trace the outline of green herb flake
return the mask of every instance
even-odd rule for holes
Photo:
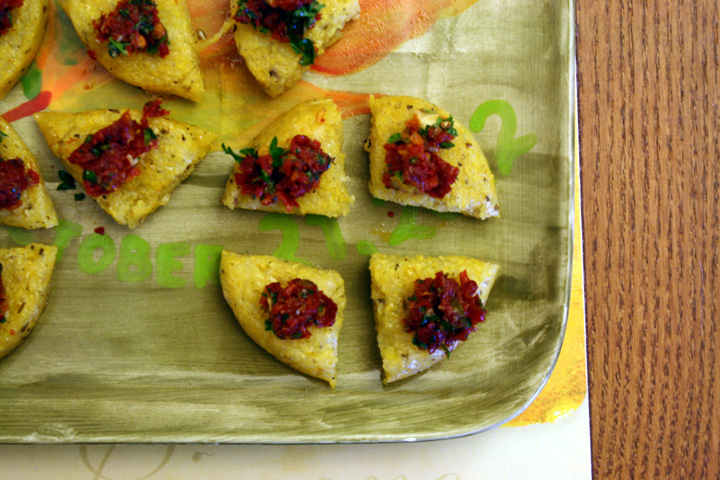
[[[395,144],[402,141],[402,137],[401,133],[396,133],[392,135],[391,135],[386,143],[389,144]]]
[[[272,326],[272,322],[268,319],[266,319],[265,322],[265,330],[267,331],[271,331],[273,330]]]
[[[1,143],[3,138],[7,138],[8,135],[1,131],[0,132],[0,141]]]
[[[85,194],[81,192],[82,193],[76,193],[74,196],[74,200],[77,201],[81,201],[85,199],[86,197],[86,195]]]
[[[75,180],[67,171],[61,170],[58,172],[58,176],[61,181],[57,188],[58,191],[72,190],[76,188]]]
[[[440,144],[441,148],[446,149],[448,149],[454,147],[454,143],[450,142],[441,142]]]
[[[83,173],[83,180],[87,181],[92,184],[97,184],[97,177],[96,173],[90,170],[84,170]]]
[[[149,145],[151,141],[157,140],[157,137],[152,128],[147,127],[144,131],[144,141],[145,145]]]
[[[120,42],[116,40],[111,37],[108,44],[108,53],[112,59],[120,55],[128,56],[126,48],[126,42]]]

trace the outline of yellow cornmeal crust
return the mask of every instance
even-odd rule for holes
[[[252,255],[243,255],[223,250],[220,267],[220,279],[224,296],[243,330],[260,346],[283,363],[307,375],[327,381],[334,389],[336,380],[337,349],[338,339],[343,322],[343,317],[346,300],[343,278],[336,271],[325,270],[282,260],[270,256]],[[303,339],[280,339],[271,331],[265,330],[265,321],[268,317],[267,311],[260,306],[261,294],[267,285],[274,282],[279,282],[284,286],[295,278],[307,279],[315,283],[321,291],[335,302],[338,308],[334,326],[318,328],[310,325],[311,336]]]
[[[158,11],[158,17],[166,30],[169,42],[169,54],[163,58],[158,54],[152,54],[145,52],[137,52],[127,56],[119,55],[112,59],[108,52],[108,42],[99,42],[92,22],[115,10],[119,0],[59,0],[61,5],[72,22],[75,29],[84,45],[95,54],[98,62],[114,76],[128,83],[152,92],[172,94],[197,102],[202,101],[205,91],[195,37],[186,0],[154,0]]]
[[[370,157],[370,192],[374,197],[405,205],[423,207],[441,212],[454,212],[481,219],[499,216],[499,207],[494,178],[485,157],[473,135],[457,119],[453,119],[458,135],[453,141],[454,147],[440,150],[439,156],[448,163],[459,168],[459,174],[450,192],[441,199],[434,198],[422,192],[418,193],[386,187],[382,180],[383,174],[387,168],[385,161],[386,152],[384,146],[389,138],[394,134],[403,132],[406,127],[406,122],[418,114],[423,118],[447,118],[451,115],[445,110],[422,99],[406,96],[385,96],[378,98],[371,96],[369,102],[372,118],[371,132],[366,147]]]
[[[273,138],[277,137],[279,146],[287,149],[294,135],[304,135],[321,143],[323,151],[334,159],[330,167],[321,176],[317,188],[297,199],[298,206],[289,213],[301,215],[314,214],[332,217],[347,215],[355,198],[349,194],[345,172],[345,154],[343,150],[343,136],[341,115],[332,99],[322,99],[301,103],[272,122],[254,139],[250,146],[260,151],[268,149]],[[241,188],[235,181],[235,174],[240,170],[237,161],[227,182],[222,202],[226,206],[232,209],[237,208],[275,212],[288,213],[282,201],[266,206],[262,205],[259,199],[254,199],[249,195],[241,193]]]
[[[31,333],[46,305],[49,290],[57,253],[57,247],[34,243],[26,246],[8,249],[0,249],[0,263],[2,267],[2,278],[8,304],[8,311],[5,317],[6,321],[0,324],[0,358],[7,356]]]
[[[113,192],[92,198],[119,223],[133,228],[140,224],[149,214],[168,202],[173,191],[189,175],[208,152],[217,135],[202,128],[164,117],[153,117],[148,121],[158,140],[158,144],[143,156],[138,163],[139,175],[125,182]],[[84,141],[86,137],[110,125],[121,117],[125,110],[95,110],[77,113],[45,112],[35,114],[36,121],[52,153],[62,160],[64,166],[82,186],[83,169],[79,166],[68,162],[68,158]],[[130,109],[132,119],[140,121],[143,112]]]
[[[32,186],[23,191],[21,195],[21,205],[13,210],[0,209],[0,224],[28,229],[49,228],[56,226],[58,222],[57,214],[47,190],[35,158],[22,140],[10,125],[0,116],[0,131],[7,136],[0,138],[0,159],[8,160],[19,158],[24,162],[26,170],[34,170],[38,175],[40,180],[38,184]]]
[[[273,39],[271,34],[262,33],[251,25],[236,22],[236,27],[234,36],[237,48],[247,67],[266,93],[272,97],[277,97],[296,84],[310,67],[300,65],[301,55],[295,53],[289,43]],[[360,14],[359,0],[322,0],[321,19],[317,21],[314,27],[306,31],[305,37],[313,42],[316,50],[316,58],[341,37],[341,29]],[[238,0],[230,0],[232,18],[238,10]]]
[[[466,270],[469,278],[478,284],[478,294],[484,306],[499,270],[499,266],[472,258],[460,256],[442,256],[436,257],[387,255],[378,253],[371,256],[369,265],[371,277],[371,289],[378,343],[382,359],[384,374],[384,383],[391,383],[409,377],[427,369],[446,358],[446,354],[441,350],[437,350],[431,354],[412,344],[413,334],[405,331],[403,321],[407,316],[406,299],[414,294],[415,281],[433,277],[440,271],[457,280],[461,272]]]
[[[0,70],[0,101],[4,98],[28,69],[35,57],[44,37],[48,19],[48,0],[25,0],[23,5],[12,11],[13,19],[13,26],[0,37],[0,58],[3,64]]]

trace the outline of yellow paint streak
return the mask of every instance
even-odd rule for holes
[[[570,415],[578,408],[585,398],[587,392],[584,301],[584,279],[582,257],[582,245],[580,197],[579,180],[576,175],[573,264],[571,295],[567,327],[561,352],[554,370],[548,382],[535,401],[519,416],[504,425],[510,427],[525,426],[538,423],[550,423]]]

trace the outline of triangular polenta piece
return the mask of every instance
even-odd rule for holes
[[[11,10],[11,25],[3,32],[0,26],[0,57],[3,63],[0,69],[0,100],[2,100],[28,69],[35,57],[44,37],[48,18],[48,0],[25,0],[22,5]]]
[[[20,194],[19,203],[15,201],[9,206],[5,208],[0,203],[0,224],[28,229],[49,228],[58,225],[58,220],[56,212],[46,188],[45,183],[34,157],[22,140],[17,134],[10,124],[0,117],[0,162],[12,161],[16,164],[12,168],[20,168],[24,167],[27,186]],[[5,188],[9,190],[18,187],[4,183],[8,180],[4,177],[6,171],[3,165],[0,165],[0,190]],[[1,192],[3,197],[10,192]]]
[[[252,256],[223,251],[220,269],[220,278],[224,295],[243,330],[260,346],[279,360],[302,373],[327,381],[331,386],[335,387],[338,337],[342,326],[344,309],[346,300],[343,279],[337,272],[330,270],[323,270],[296,263],[284,261],[270,256]],[[337,310],[334,325],[319,327],[312,325],[306,330],[311,334],[306,338],[279,338],[272,329],[268,330],[266,323],[269,318],[269,311],[260,304],[266,286],[278,281],[284,287],[294,279],[310,280],[322,292],[336,304]]]
[[[374,197],[406,205],[423,207],[442,212],[455,212],[482,219],[499,216],[499,208],[494,179],[486,159],[473,135],[445,110],[422,99],[404,96],[386,96],[378,98],[370,97],[369,104],[372,116],[371,134],[366,147],[370,155],[370,192]],[[457,135],[438,149],[437,155],[453,169],[457,169],[453,183],[439,181],[440,185],[431,194],[410,183],[402,170],[391,170],[387,161],[388,152],[385,148],[386,143],[407,142],[406,123],[417,117],[421,128],[429,126],[442,126]],[[408,165],[408,177],[418,178],[416,171],[412,171],[413,165]],[[450,191],[444,192],[443,186]]]
[[[133,159],[138,172],[111,192],[94,197],[98,204],[119,223],[134,228],[144,220],[147,215],[168,202],[174,189],[193,172],[194,168],[207,154],[216,135],[205,129],[163,117],[150,117],[147,123],[158,143],[138,159]],[[126,110],[95,110],[77,113],[42,112],[35,115],[39,128],[54,155],[61,159],[65,167],[80,184],[84,184],[84,169],[68,160],[71,156],[90,136],[120,120]],[[140,121],[144,113],[138,110],[129,110],[132,120]]]
[[[236,183],[241,167],[241,161],[238,154],[234,154],[237,161],[228,180],[222,203],[231,209],[238,208],[297,214],[301,215],[312,214],[336,217],[348,214],[355,197],[349,195],[345,173],[345,154],[343,150],[343,142],[342,119],[337,107],[331,99],[308,101],[298,105],[279,117],[266,127],[253,141],[249,148],[266,155],[275,138],[278,148],[288,149],[294,136],[301,135],[318,142],[323,152],[331,158],[328,168],[320,176],[316,187],[296,199],[297,206],[287,207],[279,198],[265,205],[259,196],[243,192],[243,186]],[[273,172],[272,177],[277,178]]]
[[[416,282],[435,277],[441,271],[448,277],[457,281],[463,271],[467,272],[468,278],[477,284],[476,294],[482,305],[486,302],[499,269],[497,265],[466,257],[454,256],[429,257],[421,256],[409,257],[379,254],[375,254],[370,258],[371,289],[379,349],[381,354],[384,373],[384,383],[391,383],[411,376],[428,369],[436,363],[445,359],[453,349],[458,346],[458,341],[446,346],[447,352],[439,347],[431,353],[416,342],[415,333],[408,332],[404,319],[409,316],[410,301],[415,294]],[[427,309],[422,312],[431,315],[431,311]]]
[[[57,247],[38,244],[31,244],[27,246],[8,249],[0,249],[0,260],[2,283],[4,290],[4,300],[0,300],[0,318],[0,358],[7,356],[31,333],[45,307],[57,253]]]
[[[252,24],[238,21],[238,12],[242,5],[241,15],[250,2],[243,0],[230,0],[232,17],[236,19],[235,40],[239,53],[250,71],[268,95],[275,98],[297,83],[301,77],[310,68],[312,60],[295,51],[291,43],[273,38],[273,33]],[[315,50],[315,58],[323,53],[326,49],[340,38],[342,28],[350,21],[358,16],[360,12],[359,0],[320,0],[315,4],[304,9],[320,8],[319,13],[320,17],[311,28],[306,30],[303,38],[313,43]],[[253,2],[259,4],[275,5],[288,2],[269,0],[265,2]],[[249,17],[254,17],[254,12]]]
[[[151,35],[144,37],[139,42],[145,44],[144,49],[129,53],[126,45],[111,38],[107,40],[98,38],[98,32],[95,27],[104,14],[106,18],[113,13],[121,2],[117,0],[61,0],[60,3],[70,19],[81,40],[94,58],[115,77],[151,92],[172,94],[198,102],[202,101],[205,91],[196,44],[186,0],[143,0],[136,4],[154,4],[161,26],[159,36],[168,49],[166,54],[147,40]],[[123,37],[127,43],[130,39]],[[160,36],[164,32],[166,37]]]

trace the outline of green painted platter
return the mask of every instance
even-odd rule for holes
[[[319,88],[336,91],[414,95],[443,106],[462,124],[478,127],[477,107],[489,117],[476,134],[495,174],[502,218],[484,221],[373,201],[368,192],[368,157],[362,147],[370,128],[369,115],[348,116],[344,121],[347,173],[355,203],[349,216],[333,221],[226,209],[219,202],[233,159],[214,150],[173,194],[170,202],[133,231],[115,223],[90,200],[75,202],[71,194],[57,191],[60,162],[49,153],[31,117],[12,124],[35,153],[63,224],[59,229],[29,232],[0,227],[0,246],[8,247],[33,241],[66,245],[54,274],[48,305],[36,329],[12,355],[0,361],[0,443],[178,442],[183,443],[310,443],[415,441],[455,437],[487,430],[516,416],[535,398],[551,373],[562,344],[567,317],[571,276],[575,140],[574,8],[571,1],[479,1],[457,15],[439,20],[429,32],[404,44],[375,65],[351,75],[330,77],[310,72],[304,79]],[[369,251],[395,254],[466,255],[499,264],[502,271],[489,297],[487,321],[450,358],[415,378],[383,386],[370,297]],[[224,300],[217,279],[216,255],[221,248],[243,253],[289,255],[319,267],[335,269],[344,277],[348,299],[345,323],[340,337],[337,388],[298,373],[269,356],[244,334]],[[0,104],[1,112],[20,102],[21,86]],[[498,157],[509,150],[503,169],[511,166],[509,174],[499,172]],[[92,231],[101,225],[106,229],[104,240]]]

